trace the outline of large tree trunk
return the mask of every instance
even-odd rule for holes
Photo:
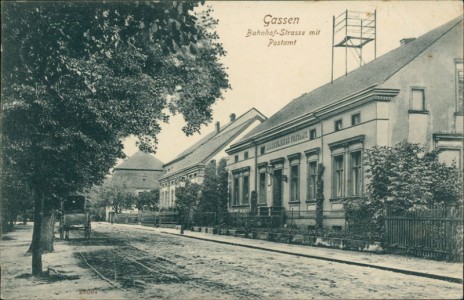
[[[42,225],[43,209],[43,205],[44,201],[42,193],[36,193],[35,197],[34,214],[34,221],[32,243],[30,249],[32,252],[32,275],[37,276],[42,275],[42,249],[40,241],[41,241]]]
[[[11,200],[7,199],[5,199],[5,196],[3,196],[0,209],[1,211],[1,233],[4,233],[13,231],[14,227],[13,220],[13,216],[12,209]]]
[[[42,219],[42,223],[40,237],[40,244],[42,253],[49,253],[54,251],[54,241],[55,237],[54,232],[54,227],[56,215],[54,208],[52,211],[45,213]],[[28,251],[29,252],[33,251],[34,238],[33,241]]]
[[[27,223],[27,214],[26,210],[24,210],[22,216],[23,216],[22,223],[24,225],[28,224]]]
[[[54,251],[54,238],[55,240],[54,232],[55,214],[55,210],[53,210],[48,214],[44,215],[42,226],[41,239],[41,245],[43,253],[49,253]]]

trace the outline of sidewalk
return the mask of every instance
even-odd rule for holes
[[[99,278],[89,269],[80,265],[75,254],[82,249],[78,246],[74,246],[64,241],[56,240],[54,246],[55,252],[42,255],[43,267],[45,272],[50,269],[49,276],[42,278],[31,277],[31,255],[26,253],[29,247],[32,236],[32,223],[26,225],[18,224],[13,232],[7,233],[2,236],[0,249],[1,275],[1,299],[116,299],[130,299],[128,294],[122,290],[115,289],[105,281]]]
[[[367,267],[371,267],[400,273],[444,280],[463,284],[463,263],[457,263],[431,260],[418,258],[387,254],[378,254],[334,249],[279,243],[238,237],[219,235],[215,235],[185,230],[183,235],[178,229],[148,227],[140,225],[112,224],[100,222],[97,226],[126,226],[138,228],[144,230],[204,240],[270,251],[299,255],[312,258],[332,261]]]

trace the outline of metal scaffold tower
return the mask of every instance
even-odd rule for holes
[[[346,10],[337,17],[333,16],[332,56],[332,64],[331,81],[333,81],[334,73],[334,68],[335,48],[344,48],[345,74],[346,76],[348,72],[348,51],[349,49],[357,63],[361,66],[366,63],[363,57],[363,48],[370,43],[373,42],[373,52],[374,60],[376,57],[376,11],[372,12],[362,12]]]

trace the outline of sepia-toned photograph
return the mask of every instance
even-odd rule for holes
[[[1,81],[0,298],[5,300],[54,299],[392,299],[463,299],[464,100],[464,4],[460,1],[234,1],[205,0],[171,1],[25,1],[1,2]]]

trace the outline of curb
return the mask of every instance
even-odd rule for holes
[[[187,238],[211,242],[228,245],[237,246],[253,249],[271,252],[284,254],[308,258],[321,260],[356,266],[372,268],[387,271],[408,275],[421,277],[439,280],[454,283],[463,284],[463,279],[459,278],[441,275],[426,273],[417,271],[407,270],[390,267],[376,265],[365,263],[357,262],[326,257],[315,255],[291,252],[287,251],[274,249],[258,246],[249,245],[245,244],[218,240],[207,238],[191,236],[178,233],[174,233],[161,230],[155,230],[149,227],[140,227],[141,230],[152,231],[156,231],[160,233],[172,235]]]
[[[185,235],[163,231],[159,231],[162,233],[188,238],[212,242],[229,245],[237,246],[254,249],[284,254],[327,261],[345,264],[372,268],[399,273],[407,275],[415,276],[434,279],[455,283],[462,284],[464,279],[459,278],[414,271],[382,266],[350,261],[331,258],[313,255],[298,253],[291,252],[263,247],[244,244],[210,239]]]

